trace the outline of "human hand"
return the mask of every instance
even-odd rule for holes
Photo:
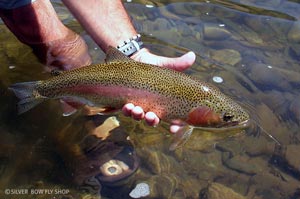
[[[55,69],[64,70],[68,70],[84,66],[90,65],[92,61],[90,56],[88,52],[88,48],[87,45],[81,36],[70,30],[67,30],[68,32],[66,36],[60,39],[43,43],[32,45],[30,45],[33,49],[34,52],[38,57],[50,70]]]
[[[160,121],[160,120],[157,115],[153,112],[147,112],[146,114],[140,106],[135,106],[135,105],[131,103],[127,103],[129,104],[124,105],[122,109],[123,114],[126,116],[130,116],[136,120],[139,120],[144,119],[149,126],[157,126]],[[170,128],[170,132],[175,134],[176,133],[181,130],[181,129],[184,125],[185,124],[180,121],[172,121]]]
[[[142,49],[130,57],[136,61],[155,65],[172,69],[178,71],[183,71],[191,66],[195,61],[196,57],[195,53],[191,51],[179,57],[172,58],[170,57],[159,56],[152,53],[147,49],[145,48]]]
[[[68,35],[64,40],[60,41],[61,40],[55,41],[55,43],[51,45],[55,47],[49,47],[49,51],[51,51],[51,55],[47,57],[48,65],[54,64],[57,65],[61,64],[61,69],[65,70],[69,70],[71,69],[89,65],[93,62],[88,52],[88,47],[86,43],[82,37],[72,31],[68,34]]]
[[[179,71],[183,71],[189,67],[195,62],[196,56],[194,52],[189,52],[179,57],[174,58],[164,57],[152,54],[148,49],[143,48],[131,57],[133,59],[136,61],[152,64],[160,66],[165,67]],[[122,111],[125,116],[130,116],[135,119],[138,120],[145,119],[146,123],[151,126],[156,126],[159,122],[160,120],[156,114],[152,112],[147,112],[145,113],[142,108],[131,103],[130,103],[123,106]],[[181,127],[181,124],[177,123],[173,123],[170,127],[170,131],[171,133],[175,133],[179,131]]]

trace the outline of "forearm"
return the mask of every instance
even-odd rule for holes
[[[91,36],[98,45],[105,51],[106,51],[109,45],[116,46],[122,42],[132,37],[137,34],[122,4],[121,0],[87,0],[83,1],[67,0],[63,0],[64,3]]]
[[[37,1],[21,7],[13,9],[0,9],[0,16],[5,23],[9,28],[23,43],[30,44],[35,44],[44,43],[60,39],[66,36],[68,33],[67,29],[61,22],[58,18],[49,0],[37,0]],[[52,31],[55,29],[57,31]],[[48,19],[51,18],[51,20]]]

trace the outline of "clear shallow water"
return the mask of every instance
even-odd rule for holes
[[[122,135],[129,135],[139,161],[139,168],[136,173],[125,181],[114,183],[101,183],[101,198],[126,198],[131,190],[140,182],[146,182],[152,189],[151,198],[212,198],[213,193],[220,193],[224,197],[229,194],[228,198],[233,198],[234,193],[247,198],[299,198],[300,161],[299,157],[300,103],[300,70],[299,66],[300,56],[300,4],[292,1],[275,1],[198,1],[194,2],[172,1],[134,1],[125,4],[138,31],[143,34],[146,46],[156,53],[171,56],[179,55],[189,49],[197,53],[197,62],[186,72],[204,81],[209,81],[247,108],[260,127],[253,128],[244,133],[229,132],[224,135],[195,132],[183,149],[172,152],[167,151],[171,138],[165,125],[153,128],[120,116]],[[75,152],[78,147],[92,151],[93,146],[98,146],[85,137],[92,120],[79,114],[67,118],[61,116],[60,107],[57,102],[51,101],[38,106],[33,110],[21,116],[16,115],[15,108],[16,99],[6,88],[14,82],[29,81],[48,77],[42,67],[29,48],[19,43],[1,22],[0,35],[0,83],[1,103],[0,109],[1,148],[0,158],[1,192],[7,188],[32,189],[70,190],[66,195],[71,198],[81,198],[83,187],[79,188],[71,182],[74,177],[74,165],[82,165],[78,172],[84,176],[92,175],[86,172],[91,164]],[[59,1],[54,1],[55,7],[64,23],[85,37],[95,63],[103,60],[103,54],[81,28]],[[107,160],[124,149],[131,151],[132,147],[117,131],[111,139],[120,147],[114,147],[107,156],[96,150],[91,156],[99,156],[99,161]],[[87,185],[85,190],[92,195],[99,191],[99,185]],[[276,146],[274,141],[263,133],[262,128],[282,143],[281,147]],[[36,198],[63,197],[59,195],[36,194]],[[213,81],[213,77],[221,77],[223,81],[219,83]],[[24,194],[22,198],[32,198],[32,194]],[[94,118],[92,123],[100,123]]]

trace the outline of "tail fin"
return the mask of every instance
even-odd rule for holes
[[[20,100],[18,103],[18,114],[21,114],[29,110],[38,104],[44,101],[44,98],[39,96],[35,94],[35,89],[36,85],[40,83],[40,81],[36,81],[34,82],[29,82],[17,83],[10,86],[9,89],[13,91],[15,94]]]

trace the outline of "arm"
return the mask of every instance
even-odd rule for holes
[[[59,19],[50,1],[46,0],[38,0],[16,8],[8,9],[0,8],[0,16],[1,18],[13,34],[22,42],[30,46],[35,54],[43,64],[49,67],[57,67],[65,70],[90,64],[91,63],[91,59],[89,55],[87,46],[81,37],[66,27]]]
[[[108,45],[115,47],[119,44],[137,34],[137,33],[132,24],[122,4],[121,0],[87,0],[83,1],[67,0],[63,0],[64,4],[68,7],[73,14],[91,36],[98,45],[106,52]],[[171,58],[159,56],[153,54],[144,48],[130,57],[137,61],[143,62],[166,67],[174,69],[179,71],[183,71],[194,63],[195,59],[195,55],[192,51],[180,57],[176,58]]]
[[[67,0],[63,0],[64,3],[91,36],[96,43],[106,52],[109,45],[116,47],[120,43],[137,34],[137,33],[132,25],[128,16],[120,0],[89,0],[81,1]]]

